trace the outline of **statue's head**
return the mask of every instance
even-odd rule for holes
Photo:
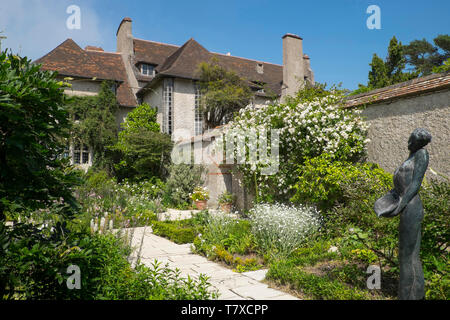
[[[408,149],[412,152],[414,152],[422,148],[428,144],[431,140],[432,138],[430,132],[425,129],[421,128],[417,128],[412,132],[408,141]]]

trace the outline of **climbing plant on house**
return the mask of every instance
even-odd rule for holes
[[[117,141],[118,128],[116,118],[116,114],[119,108],[114,92],[111,90],[113,83],[109,81],[103,81],[98,95],[94,96],[72,97],[68,105],[68,109],[70,113],[73,124],[71,131],[69,143],[80,143],[89,146],[93,152],[93,166],[96,168],[103,168],[112,171],[114,156],[113,152],[106,147],[112,145]]]

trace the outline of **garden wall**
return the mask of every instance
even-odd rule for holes
[[[370,125],[368,137],[371,141],[368,144],[368,161],[377,163],[384,169],[392,173],[408,156],[407,142],[412,131],[419,127],[426,128],[432,135],[432,142],[425,148],[429,151],[430,160],[426,177],[437,177],[430,170],[450,177],[450,73],[435,74],[379,89],[350,98],[347,102],[348,107],[367,105],[363,113]]]
[[[411,133],[415,128],[422,127],[430,131],[432,135],[432,142],[425,148],[429,151],[430,157],[429,168],[446,176],[450,176],[450,89],[442,92],[436,92],[431,94],[402,99],[389,103],[377,104],[369,106],[363,111],[363,115],[367,117],[367,120],[370,124],[369,132],[368,155],[368,160],[377,163],[384,169],[392,173],[408,156],[407,142]],[[429,169],[427,175],[431,174]]]

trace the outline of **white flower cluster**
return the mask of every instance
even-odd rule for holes
[[[250,216],[252,223],[252,231],[259,246],[265,250],[274,252],[280,256],[286,256],[301,245],[312,233],[318,230],[321,224],[321,216],[318,210],[313,207],[305,206],[289,206],[281,204],[258,204],[250,210]]]
[[[264,186],[273,190],[274,184],[274,177],[260,175],[261,169],[271,165],[270,161],[277,160],[279,167],[275,179],[277,184],[276,188],[280,195],[287,193],[292,186],[292,179],[295,174],[295,170],[300,161],[306,158],[317,156],[325,152],[336,155],[340,158],[357,156],[363,153],[367,141],[366,136],[368,125],[360,116],[360,110],[342,108],[340,102],[342,97],[331,94],[325,97],[316,99],[304,104],[299,103],[267,105],[259,108],[248,106],[240,111],[233,121],[228,125],[225,137],[233,135],[235,140],[237,159],[247,157],[252,154],[251,150],[263,150],[259,155],[264,154],[267,148],[269,154],[272,146],[268,142],[265,148],[261,143],[259,137],[269,135],[274,129],[278,129],[279,139],[279,156],[276,158],[264,156],[239,162],[244,164],[240,168],[246,176],[253,178],[256,174],[262,193]],[[253,136],[248,134],[249,131],[254,132]],[[245,148],[238,148],[245,144]]]

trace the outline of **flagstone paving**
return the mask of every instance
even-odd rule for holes
[[[197,278],[201,274],[208,276],[213,290],[217,289],[220,295],[218,299],[223,300],[297,300],[299,299],[282,291],[267,287],[269,286],[261,282],[264,278],[267,270],[260,270],[241,273],[234,272],[230,269],[209,260],[202,256],[192,253],[190,248],[191,244],[185,244],[179,245],[161,237],[157,236],[152,233],[151,227],[140,227],[127,230],[131,245],[134,249],[132,256],[129,258],[134,265],[139,257],[144,265],[150,266],[156,260],[164,264],[168,264],[170,268],[178,268],[184,278],[188,275],[193,278]]]

